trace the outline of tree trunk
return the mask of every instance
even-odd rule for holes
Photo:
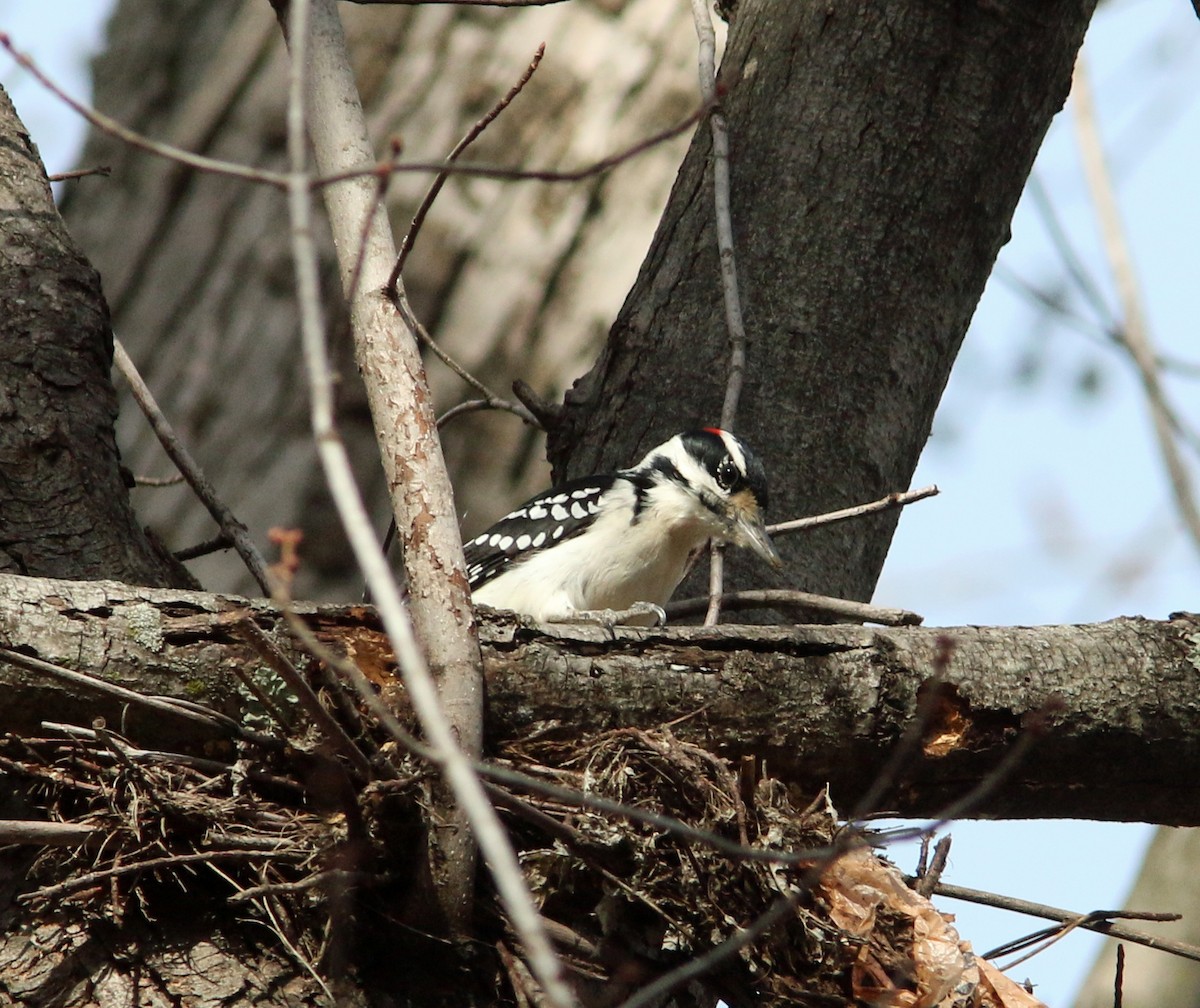
[[[930,430],[937,404],[1043,136],[1069,92],[1072,65],[1094,6],[1091,0],[1024,0],[1007,4],[816,4],[770,0],[739,0],[721,70],[731,141],[732,215],[749,346],[747,376],[737,428],[762,457],[772,480],[771,515],[776,520],[832,510],[906,488]],[[649,254],[595,367],[568,392],[566,421],[550,435],[549,455],[560,475],[575,475],[631,460],[672,432],[719,418],[728,356],[712,209],[709,131],[699,129],[684,163]],[[873,590],[897,520],[895,513],[821,529],[781,544],[793,585],[837,597],[867,599]]]
[[[111,578],[149,586],[190,584],[186,571],[142,532],[131,508],[115,439],[116,399],[109,376],[113,353],[112,334],[98,275],[75,245],[54,205],[45,170],[6,93],[0,92],[0,206],[4,210],[0,224],[0,409],[0,515],[4,515],[0,549],[0,570],[14,573],[75,578]]]

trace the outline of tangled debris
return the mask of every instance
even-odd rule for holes
[[[502,747],[497,764],[553,787],[491,790],[505,815],[532,891],[585,1006],[615,1005],[655,984],[660,994],[651,1004],[683,1004],[720,998],[730,1005],[876,1005],[1028,1008],[1038,1002],[973,957],[952,926],[855,832],[841,828],[825,796],[801,808],[782,784],[678,739],[671,732],[628,729],[584,739],[512,742]],[[427,771],[386,744],[366,744],[374,767],[390,755],[390,780],[362,780],[313,742],[262,749],[243,743],[235,761],[142,750],[99,724],[89,729],[55,724],[43,739],[6,738],[0,745],[0,772],[23,784],[23,799],[46,819],[88,831],[62,846],[44,846],[28,868],[19,901],[31,912],[119,924],[133,914],[152,922],[168,901],[187,899],[199,906],[234,903],[276,935],[281,946],[328,992],[333,973],[358,968],[340,938],[374,895],[386,889],[385,925],[410,929],[414,918],[395,908],[420,905],[419,890],[430,881],[411,867],[431,812]],[[495,949],[494,978],[504,1004],[541,1004],[519,942],[488,894],[482,894],[479,935]],[[571,793],[622,804],[628,813],[581,804]]]
[[[613,994],[612,985],[624,982],[623,996],[716,949],[729,952],[704,978],[709,992],[731,1005],[850,1004],[1027,1008],[1039,1002],[974,956],[944,916],[908,886],[900,872],[870,849],[862,836],[841,830],[825,795],[803,809],[795,807],[786,787],[771,778],[734,773],[725,761],[664,731],[617,730],[575,746],[540,745],[510,746],[506,754],[526,771],[645,811],[670,816],[757,853],[777,852],[781,859],[738,857],[649,823],[618,822],[608,815],[539,799],[531,802],[569,831],[540,844],[517,824],[527,878],[564,946],[589,953],[569,959],[584,988]],[[776,925],[753,941],[746,937],[773,906],[787,910]]]

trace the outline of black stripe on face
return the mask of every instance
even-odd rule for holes
[[[766,510],[768,505],[768,493],[765,469],[755,455],[739,440],[745,462],[745,472],[741,469],[736,460],[731,457],[721,436],[709,428],[686,432],[682,437],[685,447],[712,476],[715,481],[731,495],[746,489],[750,491],[761,509]]]
[[[685,482],[683,475],[669,458],[659,455],[653,458],[648,468],[641,470],[631,471],[628,476],[633,487],[635,496],[632,520],[635,524],[648,503],[648,495],[654,485],[672,481],[682,486]]]

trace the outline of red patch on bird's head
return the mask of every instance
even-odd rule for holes
[[[724,432],[721,429],[713,427],[707,427],[702,429],[705,431],[711,433],[719,437],[723,436]]]

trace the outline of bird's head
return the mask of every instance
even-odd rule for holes
[[[766,531],[763,514],[768,505],[768,489],[765,469],[750,449],[731,433],[715,428],[702,428],[681,433],[649,452],[632,472],[642,477],[648,494],[654,489],[659,493],[676,495],[685,509],[689,509],[709,530],[709,536],[751,549],[775,568],[782,567],[782,561]]]

